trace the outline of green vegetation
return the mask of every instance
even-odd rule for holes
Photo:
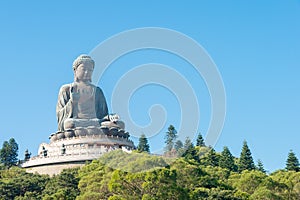
[[[259,159],[257,163],[257,167],[256,168],[257,170],[262,172],[265,173],[266,173],[266,169],[265,171],[262,161]]]
[[[129,154],[119,150],[110,152],[79,169],[77,168],[64,170],[61,174],[51,177],[43,175],[33,174],[26,173],[23,169],[16,167],[0,170],[0,199],[42,199],[46,200],[63,199],[76,199],[80,200],[93,199],[167,199],[188,199],[192,200],[201,199],[224,199],[232,200],[259,199],[299,199],[300,191],[300,172],[283,170],[277,171],[269,175],[255,169],[251,170],[245,170],[239,173],[236,168],[232,168],[227,165],[220,167],[223,154],[216,153],[212,148],[204,147],[209,148],[207,152],[197,160],[190,156],[178,158],[173,160],[167,159],[161,156],[156,156],[145,153],[140,153],[134,152]],[[215,157],[219,157],[219,166],[213,161],[208,162],[210,156],[212,161]],[[230,158],[228,163],[233,162]],[[224,148],[223,152],[228,150]]]
[[[10,167],[12,168],[0,170],[0,199],[6,200],[15,199],[21,200],[22,199],[41,199],[42,195],[42,193],[45,188],[46,183],[50,180],[48,176],[46,176],[35,174],[30,174],[25,172],[24,170],[17,167]]]
[[[219,161],[219,166],[223,168],[225,168],[231,171],[236,172],[238,167],[237,166],[235,163],[234,158],[230,151],[228,147],[225,146],[222,151],[221,154]]]
[[[174,147],[175,141],[177,137],[177,132],[174,126],[172,125],[171,124],[168,128],[168,132],[167,130],[165,137],[166,151],[172,151],[172,150]]]
[[[79,181],[78,174],[78,168],[74,168],[72,169],[67,169],[63,170],[60,174],[55,176],[50,179],[49,180],[45,186],[44,191],[43,189],[42,195],[44,200],[54,200],[58,199],[69,200],[75,199],[80,193],[80,192],[77,186],[78,186]]]
[[[254,170],[255,168],[254,162],[252,157],[251,152],[248,146],[246,141],[244,141],[243,144],[242,150],[239,161],[238,166],[238,170],[241,172],[245,170]]]
[[[286,163],[286,170],[290,171],[294,171],[298,172],[300,170],[299,165],[299,161],[296,156],[292,150],[290,150]]]
[[[198,146],[202,147],[206,146],[203,138],[201,134],[202,133],[199,133],[196,141],[196,146]]]
[[[148,143],[148,139],[146,138],[145,134],[142,134],[140,138],[139,139],[139,143],[137,147],[137,150],[140,152],[146,152],[150,153],[150,147]]]
[[[183,144],[181,140],[177,140],[175,143],[174,147],[177,152],[178,152],[179,149],[183,148]]]
[[[4,141],[2,148],[0,151],[0,161],[5,167],[9,168],[17,164],[18,158],[18,145],[15,140],[16,139],[12,138],[8,141]]]
[[[13,199],[22,200],[33,199],[54,200],[58,199],[65,200],[97,200],[101,199],[118,200],[157,200],[161,199],[184,200],[283,200],[297,200],[300,196],[300,181],[299,162],[295,154],[290,150],[287,160],[286,168],[267,174],[260,159],[255,167],[250,150],[245,140],[242,148],[240,158],[233,157],[228,147],[224,147],[222,152],[217,152],[211,147],[207,147],[200,141],[195,147],[190,139],[186,138],[184,144],[179,140],[175,142],[176,131],[174,127],[169,128],[168,134],[172,133],[172,142],[166,143],[167,146],[173,144],[172,148],[165,148],[175,153],[168,154],[168,152],[161,156],[148,154],[147,147],[148,142],[145,136],[140,137],[140,150],[127,153],[120,150],[116,150],[105,154],[100,158],[91,162],[81,168],[65,169],[58,175],[51,177],[44,175],[26,173],[24,169],[13,166],[9,168],[2,162],[0,169],[0,199]],[[8,145],[3,145],[4,150]]]

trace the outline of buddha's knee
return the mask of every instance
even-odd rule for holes
[[[125,123],[122,121],[117,121],[116,124],[119,128],[124,130],[125,128]]]
[[[64,130],[73,129],[75,128],[75,124],[74,120],[70,119],[66,119],[64,122]]]
[[[103,121],[101,124],[101,126],[104,126],[110,128],[115,127],[121,129],[125,129],[125,123],[121,121],[111,122],[113,121]]]

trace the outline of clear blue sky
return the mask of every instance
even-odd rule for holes
[[[33,154],[37,153],[38,145],[42,142],[48,142],[48,136],[57,130],[55,111],[58,91],[61,85],[73,81],[72,62],[79,54],[91,52],[99,43],[116,34],[130,29],[146,27],[161,27],[178,31],[192,38],[205,48],[217,66],[222,77],[226,91],[227,103],[227,112],[224,128],[215,148],[219,152],[226,145],[235,156],[239,156],[243,140],[247,141],[255,161],[261,158],[267,170],[272,171],[285,167],[285,162],[290,148],[300,157],[300,38],[300,1],[293,0],[283,1],[192,1],[177,3],[173,1],[153,1],[149,2],[135,1],[86,1],[53,1],[46,2],[34,1],[12,1],[0,4],[0,31],[1,91],[0,106],[1,110],[0,143],[12,137],[19,143],[20,149],[19,156],[23,159],[23,153],[27,147]],[[138,65],[151,62],[167,64],[180,72],[190,81],[199,99],[201,118],[199,130],[205,137],[210,117],[210,97],[204,87],[203,78],[194,76],[193,71],[180,68],[184,63],[181,58],[158,51],[148,50],[123,56],[107,72],[98,85],[103,89],[110,106],[113,87],[122,74]],[[180,119],[175,113],[181,112],[173,95],[161,87],[150,85],[139,90],[132,97],[130,107],[132,117],[140,124],[149,124],[148,109],[154,103],[166,104],[168,117],[164,132],[169,124],[179,127]],[[151,148],[163,144],[162,136],[150,143]],[[126,68],[119,69],[126,64]]]

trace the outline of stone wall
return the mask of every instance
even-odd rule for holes
[[[29,168],[26,168],[26,172],[30,173],[47,174],[51,176],[58,174],[64,169],[71,168],[80,167],[84,166],[86,162],[76,162],[72,163],[60,163],[51,165],[37,166]]]

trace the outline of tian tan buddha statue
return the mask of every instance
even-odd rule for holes
[[[106,100],[101,89],[91,83],[91,79],[95,64],[91,57],[87,55],[81,55],[73,62],[74,82],[69,84],[63,85],[60,89],[56,108],[56,112],[58,123],[58,132],[51,135],[51,142],[61,138],[87,135],[104,134],[109,134],[112,132],[120,136],[124,137],[124,130],[125,126],[123,122],[119,120],[118,114],[109,115]]]

